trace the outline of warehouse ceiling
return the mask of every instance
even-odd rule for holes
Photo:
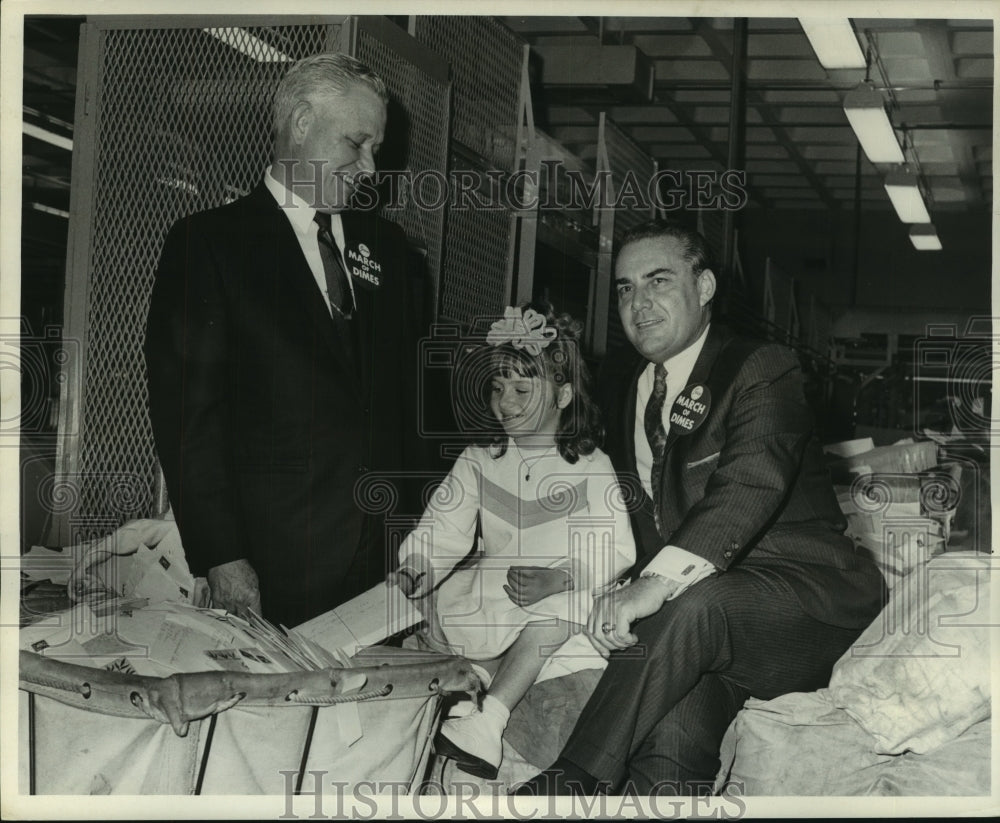
[[[80,17],[26,19],[24,33],[23,117],[25,126],[22,144],[22,314],[34,334],[40,334],[45,326],[59,324],[61,320],[70,195],[71,151],[67,144],[59,145],[36,136],[35,127],[65,141],[72,139],[76,88],[77,59]]]
[[[26,20],[24,39],[24,120],[26,124],[39,127],[60,137],[72,138],[75,101],[79,28],[84,18],[41,17]],[[23,167],[26,202],[34,202],[64,210],[69,206],[70,151],[34,136],[30,132],[25,134],[23,142]]]
[[[722,170],[727,168],[734,22],[732,18],[640,17],[561,17],[500,17],[507,26],[534,47],[534,114],[538,125],[580,159],[594,163],[598,118],[602,112],[664,170]],[[991,21],[854,19],[852,23],[863,47],[871,47],[870,78],[889,104],[892,122],[924,184],[930,213],[987,211],[992,201],[993,26]],[[820,64],[796,19],[753,18],[748,21],[745,163],[752,206],[791,209],[852,209],[858,184],[865,209],[890,209],[881,181],[887,169],[858,158],[857,143],[842,108],[843,97],[865,78],[865,70],[825,70]],[[35,136],[32,126],[67,140],[72,140],[80,17],[27,17],[24,30],[23,255],[25,297],[62,285],[72,151]]]
[[[733,18],[637,17],[505,17],[504,22],[532,45],[539,56],[541,85],[535,100],[536,117],[550,134],[580,157],[594,157],[597,119],[602,110],[664,169],[727,169],[734,23]],[[872,46],[870,79],[884,94],[897,135],[908,148],[907,157],[923,177],[931,212],[987,209],[992,197],[993,26],[990,20],[853,19],[862,48]],[[865,79],[865,69],[827,70],[820,65],[797,19],[752,18],[748,21],[746,157],[745,164],[753,203],[771,208],[836,209],[854,205],[857,143],[843,110],[843,97]],[[866,206],[891,208],[881,182],[887,168],[873,166],[861,155],[861,191]],[[573,60],[573,52],[589,54],[587,61]],[[647,63],[652,68],[652,84],[645,83]]]

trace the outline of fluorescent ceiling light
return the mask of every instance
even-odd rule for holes
[[[866,69],[866,60],[848,18],[799,18],[800,23],[821,65],[827,69]]]
[[[228,27],[224,28],[204,28],[205,32],[238,51],[261,63],[282,62],[291,62],[291,58],[242,28],[236,27]]]
[[[905,172],[893,172],[886,176],[884,184],[887,193],[901,221],[905,223],[913,223],[930,224],[931,220],[918,186],[917,178],[913,175]]]
[[[22,108],[23,113],[36,119],[45,120],[48,124],[63,128],[68,131],[73,132],[73,124],[69,122],[60,119],[52,115],[25,105]]]
[[[24,134],[28,135],[46,142],[57,147],[72,151],[73,147],[73,140],[29,123],[25,122],[22,125]]]
[[[845,98],[844,109],[850,123],[868,159],[873,163],[903,163],[904,158],[891,123],[886,112],[884,102],[880,93],[870,86],[863,85],[850,92]]]
[[[34,209],[41,212],[50,214],[69,219],[69,212],[67,211],[31,201],[27,204]]]
[[[937,235],[936,230],[932,224],[920,224],[911,226],[909,233],[910,240],[916,250],[942,250],[942,245]]]

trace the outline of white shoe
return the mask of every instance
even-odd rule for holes
[[[446,718],[458,718],[468,716],[479,711],[476,700],[472,699],[467,695],[463,695],[462,699],[459,699],[449,705],[447,711]]]
[[[456,759],[457,768],[470,774],[486,779],[496,779],[502,759],[502,739],[503,727],[498,727],[496,719],[478,711],[463,717],[451,718],[444,721],[435,740],[436,753]]]

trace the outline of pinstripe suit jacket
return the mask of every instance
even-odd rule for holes
[[[802,375],[796,355],[788,348],[738,336],[714,323],[687,384],[707,386],[711,400],[704,422],[690,433],[669,429],[659,501],[651,501],[639,485],[634,448],[637,382],[647,362],[632,349],[626,356],[607,359],[600,394],[608,423],[607,449],[624,486],[631,489],[633,526],[637,537],[638,571],[666,544],[676,545],[708,560],[722,573],[735,565],[768,567],[779,571],[791,583],[806,612],[827,623],[847,627],[867,626],[882,600],[882,578],[872,562],[855,551],[852,541],[843,534],[846,522],[838,506],[802,388]],[[659,506],[661,532],[657,533],[652,506]]]

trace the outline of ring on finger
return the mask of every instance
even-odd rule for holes
[[[608,633],[614,631],[615,628],[615,624],[606,622],[602,624],[601,629],[603,633]]]

